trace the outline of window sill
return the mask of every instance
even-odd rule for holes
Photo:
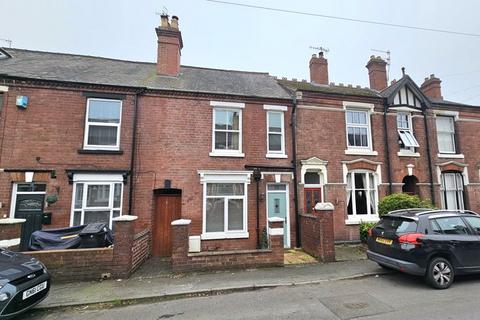
[[[440,158],[444,158],[459,159],[463,159],[465,158],[463,154],[444,154],[441,153],[437,154],[437,157]]]
[[[214,157],[236,157],[241,158],[245,157],[245,154],[243,153],[227,153],[216,151],[214,151],[209,153],[209,156]]]
[[[284,154],[266,154],[266,158],[273,158],[284,159],[288,158],[288,155]]]
[[[360,155],[373,156],[377,156],[379,152],[370,150],[354,149],[347,149],[346,151],[345,149],[345,154],[348,155]]]
[[[397,152],[397,154],[399,157],[420,157],[420,154],[418,152],[405,151],[401,151]]]
[[[77,150],[78,154],[102,154],[117,155],[121,155],[124,153],[123,150],[109,150],[91,149],[81,149]]]
[[[226,239],[236,239],[249,238],[249,234],[248,232],[244,232],[228,233],[218,232],[220,233],[205,233],[201,234],[201,239],[203,240],[207,240]]]
[[[379,221],[379,217],[375,215],[376,216],[370,216],[362,217],[360,220],[358,217],[345,220],[345,224],[348,225],[358,225],[363,222],[377,222]]]

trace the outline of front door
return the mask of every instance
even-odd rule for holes
[[[290,247],[289,218],[288,212],[287,189],[287,184],[267,184],[267,203],[268,207],[267,210],[268,218],[275,217],[279,217],[284,219],[284,247],[286,248]]]
[[[28,183],[19,183],[13,185],[12,204],[13,204],[12,211],[12,216],[15,218],[20,218],[26,220],[22,227],[20,250],[24,251],[28,250],[28,246],[31,234],[35,231],[40,230],[42,225],[42,218],[44,207],[46,184]]]
[[[172,247],[171,222],[181,218],[181,194],[166,194],[156,196],[156,206],[154,220],[152,251],[152,256],[169,257],[172,253]]]

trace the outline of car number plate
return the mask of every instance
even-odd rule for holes
[[[24,291],[23,294],[23,300],[24,300],[46,289],[47,287],[47,281],[45,281],[31,288]]]
[[[391,245],[393,242],[394,241],[390,239],[380,238],[382,237],[377,237],[376,240],[376,242],[387,245]]]

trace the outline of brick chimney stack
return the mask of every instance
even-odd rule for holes
[[[169,16],[163,14],[161,17],[160,26],[155,29],[158,37],[157,62],[157,75],[174,76],[178,76],[180,69],[180,62],[181,50],[183,47],[182,37],[178,25],[178,17],[173,16],[169,22]]]
[[[309,63],[310,71],[310,81],[317,84],[322,84],[327,85],[329,84],[328,71],[328,63],[327,59],[323,57],[324,52],[320,52],[319,55],[313,54],[311,59]]]
[[[368,70],[369,76],[370,88],[377,91],[381,91],[388,86],[387,78],[387,74],[386,67],[387,63],[379,56],[376,57],[372,55],[369,61],[366,66]]]
[[[444,99],[443,98],[441,92],[441,80],[438,78],[433,74],[431,74],[429,78],[427,77],[424,82],[421,86],[420,88],[425,95],[430,98]]]

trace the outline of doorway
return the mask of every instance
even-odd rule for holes
[[[152,256],[161,257],[170,257],[172,253],[172,239],[171,222],[181,218],[181,190],[175,189],[166,189],[164,190],[155,190],[155,211],[153,225],[152,252]]]
[[[402,181],[403,182],[402,191],[404,193],[411,195],[419,195],[418,185],[418,181],[417,177],[413,176],[405,176]]]
[[[46,189],[46,184],[42,183],[35,183],[14,183],[13,185],[11,206],[10,213],[10,217],[14,218],[25,219],[26,221],[22,225],[20,244],[20,251],[27,251],[31,235],[34,231],[41,230],[42,226],[42,219],[44,208]]]
[[[284,219],[284,248],[290,248],[290,233],[289,212],[288,189],[288,185],[284,184],[267,184],[267,218],[278,217]]]

